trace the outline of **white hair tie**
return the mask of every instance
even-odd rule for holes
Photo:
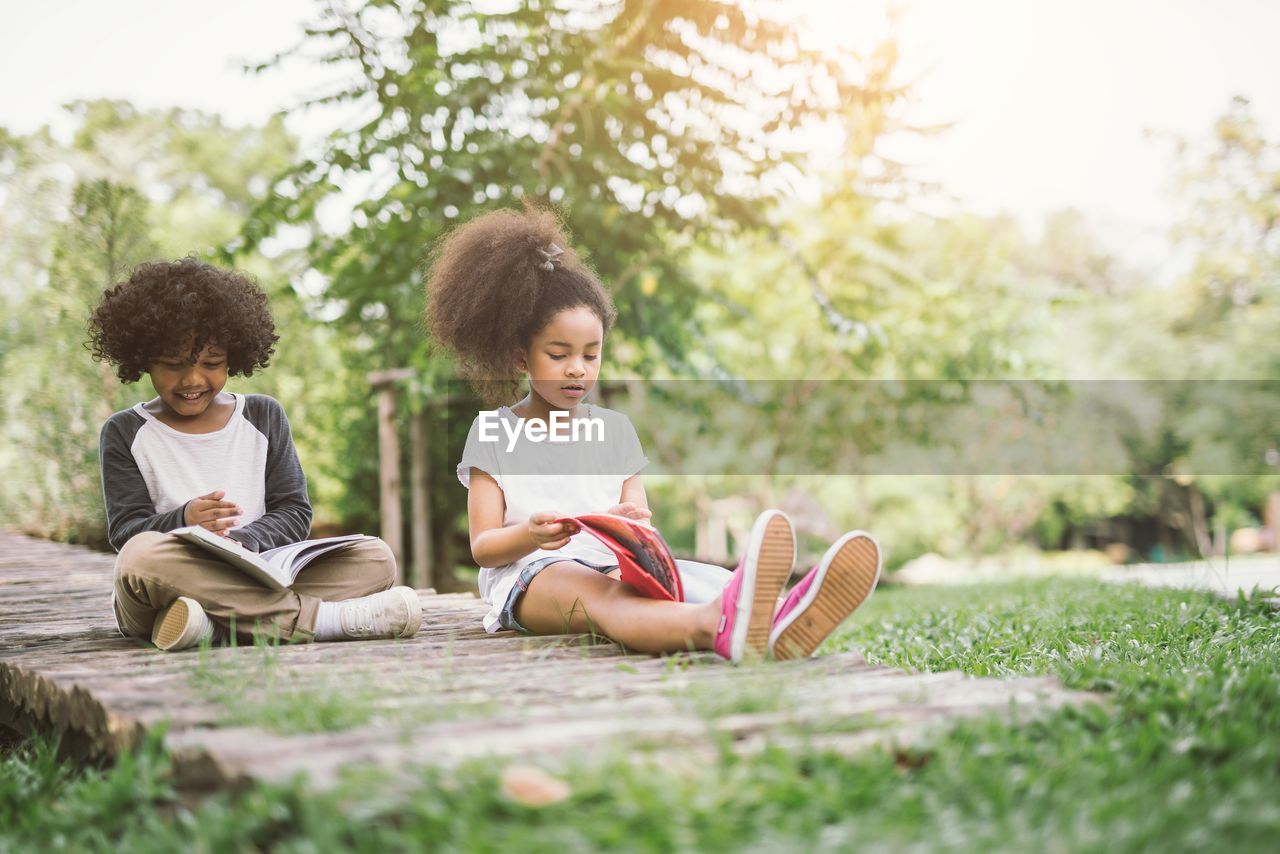
[[[552,241],[546,249],[540,248],[536,250],[544,259],[543,263],[539,265],[543,270],[549,271],[553,271],[559,257],[565,251]]]

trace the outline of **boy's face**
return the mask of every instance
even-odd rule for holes
[[[531,388],[554,409],[571,410],[589,393],[598,378],[602,353],[603,326],[598,316],[590,309],[583,306],[564,310],[554,315],[549,323],[534,336],[527,354],[517,361],[517,368],[528,373]]]
[[[160,358],[151,364],[148,372],[153,386],[162,403],[173,413],[182,418],[197,418],[205,413],[224,387],[228,376],[228,361],[226,351],[215,344],[207,344],[193,364],[189,357],[189,347],[177,354]]]

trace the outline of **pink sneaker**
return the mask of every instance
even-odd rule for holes
[[[762,659],[766,654],[771,620],[777,599],[790,576],[795,558],[795,533],[789,518],[782,511],[768,510],[761,514],[754,523],[744,558],[722,592],[722,613],[713,644],[714,651],[724,658],[736,662],[741,661],[749,650]]]
[[[827,550],[819,564],[794,587],[778,611],[768,638],[768,649],[775,659],[784,660],[809,657],[832,631],[870,597],[877,583],[881,569],[880,549],[874,538],[865,532],[856,531],[845,534]]]

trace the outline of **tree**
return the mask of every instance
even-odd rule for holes
[[[154,249],[146,224],[147,202],[137,191],[101,179],[78,184],[74,189],[69,220],[57,228],[47,282],[27,292],[16,307],[23,320],[10,346],[23,357],[4,361],[5,433],[12,460],[6,460],[3,501],[26,526],[69,541],[97,541],[104,521],[97,471],[97,432],[102,422],[127,399],[109,366],[93,363],[80,343],[84,338],[88,307],[131,266],[153,255]]]
[[[576,241],[614,291],[625,331],[655,346],[637,352],[637,358],[679,363],[693,327],[689,319],[704,290],[681,266],[680,238],[762,220],[778,182],[796,174],[803,153],[794,136],[854,103],[896,97],[896,93],[863,85],[852,62],[806,50],[792,31],[757,8],[710,0],[519,4],[509,12],[484,12],[457,0],[420,0],[410,3],[336,4],[309,33],[308,44],[320,44],[323,61],[341,63],[357,73],[353,81],[319,101],[361,104],[371,117],[356,129],[335,134],[320,155],[286,174],[244,230],[248,247],[285,222],[310,228],[318,210],[345,189],[369,187],[352,214],[350,228],[313,233],[312,262],[331,279],[329,295],[345,308],[340,318],[365,330],[376,326],[384,359],[406,360],[425,349],[416,325],[421,305],[418,271],[425,250],[442,231],[480,210],[526,198],[562,206]]]
[[[1177,146],[1181,161],[1176,181],[1187,208],[1175,236],[1196,255],[1180,287],[1181,309],[1176,330],[1189,340],[1215,344],[1205,367],[1227,369],[1218,376],[1273,376],[1280,363],[1280,347],[1269,333],[1280,314],[1280,143],[1266,140],[1247,100],[1237,96],[1216,124],[1208,150],[1184,140]],[[1242,364],[1236,344],[1271,344]]]
[[[1191,267],[1179,285],[1177,312],[1172,328],[1188,355],[1189,376],[1202,386],[1197,406],[1183,416],[1181,434],[1192,469],[1217,463],[1219,472],[1237,472],[1237,477],[1184,478],[1189,500],[1188,516],[1201,541],[1207,540],[1207,517],[1217,503],[1231,519],[1260,518],[1263,491],[1280,489],[1280,438],[1277,434],[1274,385],[1230,383],[1242,379],[1273,381],[1280,373],[1280,341],[1274,332],[1280,327],[1280,143],[1266,139],[1247,99],[1236,97],[1216,123],[1208,145],[1180,141],[1178,183],[1186,208],[1176,236],[1193,253]],[[1229,406],[1212,406],[1214,397],[1224,398]]]
[[[1129,473],[1115,484],[1097,483],[1084,492],[1058,492],[1036,526],[1047,543],[1059,545],[1065,532],[1118,539],[1123,528],[1134,546],[1164,555],[1209,554],[1222,549],[1227,526],[1258,520],[1267,486],[1280,480],[1266,471],[1276,445],[1274,391],[1263,383],[1280,365],[1280,349],[1275,344],[1280,244],[1275,220],[1280,214],[1280,147],[1265,140],[1244,99],[1236,99],[1216,124],[1209,141],[1180,140],[1176,183],[1184,213],[1174,236],[1191,264],[1175,288],[1140,287],[1137,278],[1099,249],[1082,220],[1066,211],[1050,219],[1043,242],[1023,255],[1024,268],[1055,283],[1054,323],[1046,327],[1046,357],[1083,381],[1122,378],[1140,380],[1124,392],[1148,398],[1159,416],[1140,422],[1119,420],[1104,428],[1123,441]]]

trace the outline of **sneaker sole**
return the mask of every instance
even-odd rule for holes
[[[768,645],[776,660],[787,660],[809,657],[834,630],[871,596],[879,579],[881,568],[880,548],[872,536],[863,532],[852,532],[835,543],[824,556],[819,573],[804,598],[771,633]]]
[[[422,613],[421,602],[416,591],[408,587],[400,587],[400,591],[409,609],[408,621],[405,629],[395,638],[406,639],[415,636],[420,629],[422,621]]]
[[[731,661],[740,661],[748,651],[762,658],[766,656],[773,614],[777,607],[777,600],[791,575],[795,560],[795,536],[792,524],[787,516],[780,511],[769,511],[760,516],[754,525],[747,555],[755,554],[755,572],[746,574],[739,595],[739,613],[730,647]],[[743,601],[750,603],[749,614],[741,614]]]
[[[207,619],[200,605],[187,597],[179,597],[158,616],[153,626],[152,639],[154,645],[161,650],[174,651],[191,647],[199,643]]]

